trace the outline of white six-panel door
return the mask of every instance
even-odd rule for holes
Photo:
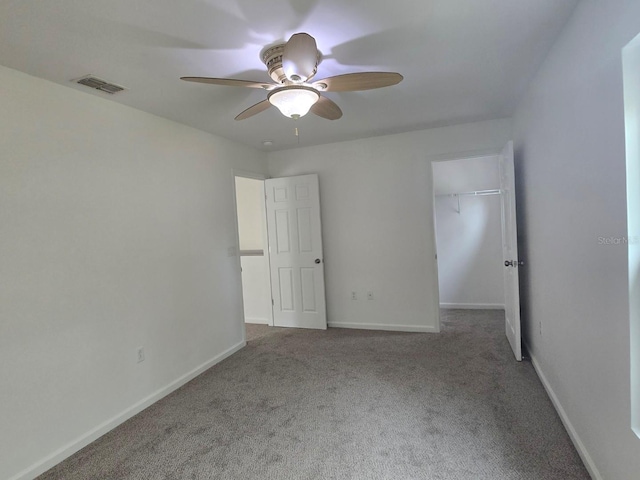
[[[321,230],[318,179],[317,174],[265,180],[267,222],[273,305],[274,326],[327,329]]]
[[[518,268],[519,268],[517,241],[516,210],[515,195],[515,177],[513,143],[509,142],[505,147],[500,158],[500,179],[502,194],[502,226],[504,283],[505,297],[505,326],[506,334],[517,361],[522,360],[521,341],[519,282]]]

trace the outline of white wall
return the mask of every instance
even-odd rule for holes
[[[271,299],[266,238],[266,229],[264,181],[252,178],[236,177],[236,201],[238,217],[239,243],[241,250],[262,250],[265,255],[257,256],[241,256],[244,316],[247,323],[255,323],[270,324]]]
[[[330,326],[427,331],[437,330],[438,304],[433,223],[431,159],[461,158],[469,151],[499,152],[511,137],[509,120],[498,120],[292,150],[269,153],[269,173],[274,177],[313,173],[319,174],[328,322]],[[367,291],[373,292],[374,300],[366,300]],[[358,300],[351,300],[351,291],[357,292]]]
[[[501,224],[501,200],[500,195],[451,197],[447,195],[465,192],[500,189],[498,156],[433,162],[433,174],[435,201],[440,306],[446,308],[504,308],[504,284],[503,280]]]
[[[233,255],[236,243],[232,169],[261,172],[263,154],[208,134],[90,95],[0,67],[0,153],[0,457],[0,478],[31,478],[220,358],[243,345],[238,258]],[[137,364],[136,349],[145,348],[146,361]]]
[[[625,152],[621,49],[640,31],[640,3],[636,0],[582,0],[518,108],[515,116],[516,172],[521,241],[520,253],[527,263],[521,271],[524,335],[536,366],[582,452],[595,478],[622,480],[637,479],[640,471],[640,441],[631,430],[630,409],[630,364],[627,253],[625,244],[604,244],[600,239],[626,237]]]

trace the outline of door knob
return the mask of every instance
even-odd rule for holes
[[[506,260],[504,263],[505,267],[509,267],[510,266],[514,267],[518,266],[522,266],[524,265],[524,261],[520,260],[517,261],[513,260]]]
[[[316,260],[315,258],[315,263],[318,264],[322,263],[321,262],[321,261],[318,257]]]

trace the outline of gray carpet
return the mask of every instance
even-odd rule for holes
[[[275,334],[282,331],[287,329],[282,328],[274,327],[276,328],[263,324],[250,324],[245,324],[246,330],[246,341],[249,342],[268,335]]]
[[[503,312],[446,310],[441,335],[335,329],[312,331],[293,329],[256,329],[247,347],[39,477],[43,480],[52,479],[273,479],[284,480],[325,479],[465,479],[496,479],[565,480],[589,477],[529,362],[515,363],[503,333]]]

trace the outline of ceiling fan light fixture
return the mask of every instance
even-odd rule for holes
[[[320,98],[319,93],[314,88],[303,86],[292,85],[271,91],[268,95],[268,101],[273,105],[279,109],[282,114],[290,118],[297,119],[307,114],[311,108]]]
[[[228,78],[200,77],[181,77],[182,80],[193,82],[261,89],[268,91],[267,98],[247,108],[235,117],[235,121],[244,120],[264,111],[272,105],[277,107],[284,116],[297,119],[311,112],[315,115],[328,120],[336,120],[342,117],[342,111],[336,103],[320,93],[326,92],[344,92],[370,90],[395,85],[403,80],[403,76],[396,72],[356,72],[332,76],[310,83],[316,73],[321,54],[313,37],[305,33],[296,33],[286,43],[273,45],[265,48],[260,56],[273,82],[266,83]]]

